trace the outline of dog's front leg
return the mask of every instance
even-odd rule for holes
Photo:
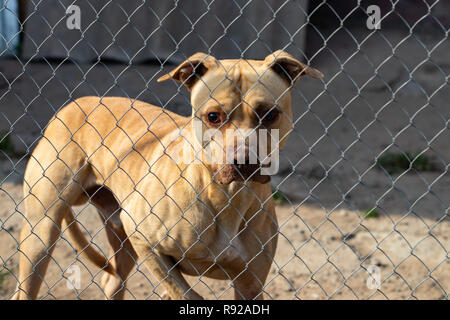
[[[146,267],[160,283],[162,283],[171,299],[176,300],[199,300],[204,299],[192,289],[183,276],[170,257],[159,253],[151,248],[149,244],[134,240],[131,238],[132,244],[140,260],[143,261]]]
[[[246,270],[233,280],[234,294],[235,300],[264,300],[264,285],[270,270],[271,265],[272,261],[269,259],[261,257],[263,259],[256,259],[254,264],[253,262],[248,265]]]
[[[267,194],[270,190],[270,187],[265,196],[271,200],[266,203],[265,210],[261,211],[253,208],[253,211],[258,212],[254,215],[250,215],[252,219],[247,228],[241,234],[241,242],[246,253],[242,255],[247,257],[246,262],[233,281],[235,300],[251,300],[255,299],[262,300],[264,299],[263,295],[265,291],[265,283],[273,262],[278,240],[278,225],[273,202]]]

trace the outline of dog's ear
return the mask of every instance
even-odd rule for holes
[[[181,82],[190,90],[195,83],[210,69],[217,66],[217,60],[213,57],[204,53],[199,52],[193,55],[183,62],[180,65],[170,72],[157,79],[157,82],[162,82],[172,78],[177,81]]]
[[[307,75],[318,79],[324,76],[320,71],[310,67],[304,64],[296,59],[288,53],[281,50],[278,50],[273,53],[267,56],[264,61],[265,65],[269,67],[274,71],[282,78],[287,81],[289,85],[293,84],[301,77]]]

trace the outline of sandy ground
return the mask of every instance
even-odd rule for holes
[[[447,299],[450,288],[449,248],[450,244],[449,190],[450,132],[448,125],[450,117],[448,76],[450,71],[450,45],[442,31],[412,34],[400,28],[396,31],[383,30],[369,37],[367,30],[337,30],[325,44],[309,36],[307,45],[315,48],[310,64],[325,73],[325,80],[302,79],[293,93],[295,126],[287,145],[280,154],[281,165],[279,174],[272,179],[272,186],[285,194],[286,201],[277,207],[281,233],[277,253],[265,290],[266,297],[277,299],[357,299],[410,299]],[[154,81],[160,74],[160,67],[152,65],[127,66],[103,62],[95,66],[53,62],[27,64],[25,74],[20,63],[13,61],[1,61],[0,70],[13,87],[0,85],[1,128],[12,129],[11,139],[20,152],[30,151],[42,128],[57,108],[65,104],[69,99],[91,94],[129,96],[160,105],[185,115],[189,113],[187,92],[172,83],[158,84]],[[26,159],[3,159],[0,163],[0,280],[0,297],[7,297],[13,290],[17,268],[17,241],[22,210],[21,179]],[[47,285],[40,290],[43,298],[73,299],[78,295],[67,288],[61,272],[74,261],[82,270],[82,291],[77,293],[81,299],[103,298],[97,283],[102,275],[84,260],[77,261],[72,248],[62,239],[55,251],[55,258],[45,279]],[[413,170],[401,175],[391,175],[375,166],[375,159],[385,151],[400,152],[404,151],[423,152],[435,164],[436,172],[417,172]],[[155,298],[161,290],[142,266],[130,277],[127,298]],[[228,282],[189,278],[196,290],[208,298],[232,298],[232,291]],[[92,207],[81,212],[80,220],[101,248],[106,252],[103,230]],[[368,273],[364,269],[371,265],[379,266],[382,282],[379,291],[367,288]],[[361,212],[376,207],[380,214],[379,218],[361,219]],[[3,276],[2,264],[12,272]],[[291,53],[300,57],[301,53],[289,47]]]
[[[265,297],[273,299],[408,299],[444,299],[450,290],[448,251],[450,244],[450,224],[448,220],[438,222],[431,219],[422,219],[412,216],[381,216],[377,218],[363,219],[358,211],[338,209],[331,212],[309,205],[299,205],[293,206],[284,204],[277,207],[277,213],[280,224],[280,238],[278,248],[265,289]],[[40,294],[43,299],[101,299],[105,296],[98,285],[102,272],[82,258],[77,259],[76,254],[65,239],[61,239],[56,248]],[[0,256],[13,274],[17,272],[16,240],[19,235],[22,206],[4,193],[20,198],[20,185],[6,184],[0,197],[2,204],[0,215],[4,230],[0,234]],[[158,299],[162,289],[142,265],[129,276],[127,299]],[[213,280],[202,277],[188,277],[189,283],[207,299],[229,299],[234,296],[229,282]],[[85,235],[90,236],[103,252],[108,252],[103,228],[93,206],[77,208],[79,220],[86,229]],[[73,263],[81,268],[81,288],[77,293],[68,287],[62,273]],[[380,273],[380,290],[367,287],[369,275],[366,269],[370,266],[377,266]],[[16,285],[12,274],[6,276],[0,291],[3,298],[7,298]]]

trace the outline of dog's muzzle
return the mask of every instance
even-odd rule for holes
[[[261,174],[261,164],[235,164],[225,164],[218,167],[216,171],[214,176],[214,180],[221,184],[228,184],[234,181],[252,181],[264,184],[270,181],[270,176]]]

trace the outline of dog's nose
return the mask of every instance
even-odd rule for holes
[[[234,163],[235,165],[244,164],[250,164],[250,149],[248,145],[244,145],[246,146],[242,146],[236,149],[234,153]]]

